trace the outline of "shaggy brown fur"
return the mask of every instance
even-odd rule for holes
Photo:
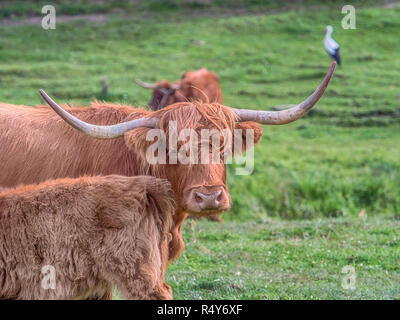
[[[172,291],[164,281],[164,274],[168,261],[168,247],[173,226],[173,214],[175,210],[172,190],[168,181],[147,176],[125,177],[113,176],[55,180],[36,185],[25,186],[0,192],[0,299],[94,299],[103,297],[114,284],[128,299],[172,299]],[[44,289],[41,284],[44,277],[41,272],[45,265],[52,265],[55,269],[56,289]]]
[[[170,246],[170,257],[175,258],[179,256],[184,247],[181,231],[182,225],[188,214],[187,203],[188,194],[195,188],[201,192],[214,188],[222,188],[224,196],[223,210],[229,210],[230,198],[226,183],[226,170],[224,164],[208,164],[186,165],[180,164],[150,165],[144,157],[147,146],[153,142],[146,141],[147,128],[139,128],[127,132],[124,137],[112,140],[99,140],[88,137],[69,126],[48,107],[38,107],[34,108],[4,104],[0,104],[0,161],[3,169],[0,175],[0,185],[11,187],[23,184],[37,183],[50,179],[68,177],[74,178],[86,175],[103,175],[116,174],[128,176],[147,175],[168,179],[172,186],[178,204],[174,218],[175,227],[173,242]],[[176,120],[178,129],[189,128],[199,131],[203,128],[216,129],[253,129],[255,133],[255,143],[258,143],[262,135],[262,128],[257,123],[249,122],[235,123],[235,116],[229,108],[218,104],[192,103],[179,103],[155,112],[112,104],[95,102],[88,108],[65,108],[77,117],[87,122],[95,124],[114,124],[145,116],[160,118],[160,127],[168,131],[168,120]],[[218,212],[205,212],[200,214],[212,215]],[[244,151],[247,146],[244,139]]]
[[[149,108],[155,111],[167,106],[178,102],[197,101],[217,103],[223,103],[223,98],[219,80],[216,74],[207,70],[206,68],[202,68],[194,71],[188,71],[183,74],[180,80],[173,83],[169,81],[164,80],[157,82],[157,86],[153,91],[153,96],[149,104]],[[179,85],[179,89],[170,92],[165,104],[161,105],[164,94],[161,89],[170,90],[175,85]]]

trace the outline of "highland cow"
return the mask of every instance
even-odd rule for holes
[[[39,185],[32,185],[3,190],[0,194],[0,299],[100,299],[107,295],[113,285],[117,287],[127,299],[172,299],[172,290],[164,281],[164,274],[169,260],[168,245],[172,237],[173,217],[175,207],[172,190],[168,181],[148,176],[126,177],[113,175],[101,177],[84,177],[76,179],[64,179],[47,181]],[[53,269],[53,281],[47,286],[46,272]]]
[[[166,106],[179,102],[196,101],[200,101],[210,103],[223,103],[223,97],[218,77],[215,73],[211,72],[205,68],[201,68],[200,70],[188,71],[184,73],[179,81],[173,82],[165,80],[159,81],[156,83],[146,83],[138,79],[135,81],[142,87],[153,90],[152,97],[148,105],[150,109],[154,111],[159,110]]]

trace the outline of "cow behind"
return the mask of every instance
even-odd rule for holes
[[[153,89],[152,98],[148,105],[150,109],[155,111],[167,106],[178,102],[199,101],[209,103],[218,103],[223,104],[223,97],[218,77],[215,73],[211,72],[205,68],[201,68],[200,70],[188,71],[184,73],[179,81],[173,82],[165,80],[159,81],[154,84],[150,84],[137,80],[137,83],[142,86],[149,89]]]
[[[147,176],[128,177],[116,176],[86,177],[75,179],[52,180],[38,185],[23,186],[15,189],[8,189],[0,193],[0,299],[100,299],[115,285],[128,299],[172,299],[172,292],[169,286],[164,283],[164,274],[169,259],[168,249],[173,223],[172,216],[175,210],[173,195],[168,181]],[[42,267],[54,267],[55,289],[42,286],[46,274],[42,274]]]

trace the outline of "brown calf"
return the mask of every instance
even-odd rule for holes
[[[164,281],[164,273],[168,263],[168,249],[173,223],[172,216],[175,210],[172,190],[168,181],[148,176],[127,177],[113,176],[53,180],[37,185],[33,185],[4,190],[0,194],[0,299],[100,299],[115,285],[128,299],[172,299],[172,290]],[[46,287],[46,275],[42,272],[48,272],[52,267],[55,282],[53,288]]]

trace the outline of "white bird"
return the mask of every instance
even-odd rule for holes
[[[329,25],[328,25],[325,30],[326,34],[325,33],[324,44],[325,48],[328,54],[340,65],[341,61],[339,53],[340,46],[339,45],[331,36],[331,35],[333,31],[333,27]]]

